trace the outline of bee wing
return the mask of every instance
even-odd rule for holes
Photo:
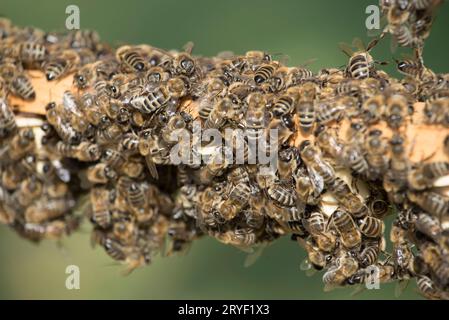
[[[264,243],[260,245],[254,251],[254,252],[247,255],[244,262],[244,267],[249,267],[251,266],[260,258],[268,244],[269,243]]]
[[[346,43],[342,42],[339,43],[339,48],[349,57],[351,57],[353,53],[353,50],[351,46]]]
[[[85,194],[81,196],[80,196],[76,202],[75,206],[72,210],[73,214],[76,216],[85,216],[91,213],[92,209],[92,204],[90,198],[90,194]]]
[[[183,49],[186,53],[191,54],[193,50],[194,46],[194,43],[191,41],[187,42],[183,47]]]
[[[290,56],[286,55],[287,54],[282,54],[280,58],[279,57],[279,62],[284,65],[288,65],[287,64],[290,59]]]
[[[302,219],[302,223],[304,227],[307,231],[308,232],[310,233],[310,221],[309,223],[308,219],[304,218]]]
[[[367,287],[363,284],[359,284],[354,286],[355,287],[353,291],[352,291],[350,295],[353,296],[357,296],[364,292],[365,292],[366,288]]]
[[[324,292],[328,292],[332,291],[338,287],[338,286],[334,284],[328,284],[330,283],[326,284],[325,285],[323,289]]]
[[[315,58],[312,58],[310,59],[309,59],[303,62],[300,66],[302,68],[304,68],[314,63],[319,59]]]
[[[309,271],[307,270],[313,269],[311,264],[307,257],[300,263],[300,270],[305,271]]]
[[[312,267],[313,268],[309,268],[311,269],[305,271],[305,273],[307,277],[311,277],[315,275],[317,272],[317,270],[316,269]]]
[[[158,172],[155,164],[152,160],[151,156],[149,155],[148,154],[145,158],[146,163],[149,170],[150,174],[154,179],[158,180],[159,176],[158,177]]]
[[[223,52],[219,52],[216,57],[219,59],[228,60],[230,60],[234,58],[235,57],[235,53],[231,51],[221,51]]]
[[[352,46],[358,50],[363,51],[367,50],[366,49],[366,47],[364,43],[360,38],[357,37],[353,39]]]
[[[392,37],[390,44],[390,49],[392,53],[393,53],[397,52],[398,46],[397,38],[396,37]]]
[[[308,167],[310,168],[307,168],[309,174],[310,180],[312,183],[314,187],[314,192],[315,196],[318,196],[324,189],[324,180],[312,167]]]
[[[409,279],[405,279],[401,280],[398,280],[396,283],[395,288],[395,292],[394,294],[396,298],[400,297],[401,295],[405,290],[408,287],[409,281],[410,283]]]
[[[296,195],[296,207],[299,213],[300,211],[301,215],[303,215],[305,211],[306,203],[302,202]]]
[[[301,262],[300,267],[300,268],[303,272],[304,270],[306,275],[308,277],[314,276],[317,272],[317,271],[312,265],[308,259],[307,257]]]
[[[236,245],[231,245],[233,246],[239,250],[248,254],[254,254],[255,251],[253,247],[244,246]]]

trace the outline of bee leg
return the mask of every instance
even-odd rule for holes
[[[433,151],[432,153],[425,157],[421,158],[420,162],[422,163],[426,162],[435,156],[437,152],[437,150]]]
[[[159,179],[158,172],[155,164],[152,160],[150,155],[147,155],[145,158],[146,163],[150,173],[153,178],[157,180]]]

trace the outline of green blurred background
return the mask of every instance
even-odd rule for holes
[[[151,266],[140,269],[125,278],[119,274],[123,267],[114,264],[100,248],[91,249],[89,243],[89,227],[86,222],[81,231],[65,240],[61,249],[50,241],[35,245],[21,239],[6,227],[0,226],[0,298],[7,299],[95,299],[310,299],[395,299],[393,284],[381,286],[381,290],[371,290],[352,296],[353,289],[340,289],[324,294],[320,273],[308,278],[298,267],[304,258],[304,253],[295,243],[285,238],[268,247],[256,264],[249,268],[242,267],[246,254],[210,239],[197,240],[187,255],[154,260]],[[195,54],[212,55],[227,49],[241,54],[248,50],[260,49],[269,52],[289,55],[289,64],[298,65],[312,58],[318,60],[310,66],[314,71],[327,66],[342,66],[346,62],[344,54],[338,49],[338,42],[351,42],[355,36],[368,41],[365,25],[365,8],[370,4],[377,4],[377,0],[300,0],[262,0],[193,1],[169,0],[49,1],[1,0],[0,15],[11,18],[14,23],[22,26],[31,25],[47,30],[64,30],[66,16],[65,9],[68,4],[77,4],[81,12],[81,27],[97,30],[103,39],[113,44],[132,43],[147,43],[164,48],[180,48],[188,41],[195,41]],[[431,36],[426,44],[425,59],[429,66],[439,72],[449,72],[449,45],[447,34],[449,23],[449,3],[439,13]],[[81,272],[81,289],[69,291],[65,287],[65,267],[70,264],[79,265]],[[373,51],[376,60],[385,61],[401,56],[399,52],[391,53],[389,38]],[[420,299],[413,282],[399,298],[406,299]],[[394,65],[385,68],[394,74]]]

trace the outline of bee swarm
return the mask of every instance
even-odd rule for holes
[[[394,20],[403,1],[380,1],[390,22],[384,32],[398,38],[399,45],[416,47],[417,59],[398,62],[398,69],[406,75],[403,79],[395,79],[376,67],[370,51],[377,43],[377,38],[367,47],[350,52],[347,69],[327,68],[315,73],[303,67],[287,67],[262,51],[251,51],[243,55],[224,53],[211,58],[193,56],[191,44],[182,51],[166,51],[147,45],[123,46],[115,50],[101,42],[95,32],[85,30],[59,34],[15,26],[5,19],[0,19],[0,220],[28,240],[58,239],[76,230],[82,217],[88,217],[93,224],[92,243],[102,246],[111,257],[126,264],[127,272],[149,263],[156,253],[171,254],[185,250],[194,240],[205,235],[242,249],[262,247],[287,234],[307,251],[308,259],[303,268],[325,270],[323,280],[326,289],[365,283],[375,266],[380,283],[415,279],[422,294],[429,299],[447,299],[449,295],[449,86],[449,74],[436,74],[422,63],[421,48],[431,26],[416,23],[429,20],[438,1],[417,1],[413,6],[400,9],[408,14],[405,19]],[[277,130],[277,162],[274,171],[268,165],[249,162],[253,142],[268,141],[268,128]],[[226,129],[246,133],[241,146],[210,145],[210,141],[196,141],[196,123],[202,124],[200,130],[215,129],[224,137]],[[178,144],[172,133],[190,132],[191,153],[182,164],[174,163],[171,153]],[[243,150],[244,164],[213,160],[224,154],[237,154]],[[389,237],[385,235],[384,218],[391,215],[395,217]],[[409,28],[414,41],[405,42],[402,28]],[[213,161],[194,161],[197,154],[206,155]],[[386,252],[386,236],[393,243],[393,252]]]

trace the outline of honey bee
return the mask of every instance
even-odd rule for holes
[[[184,47],[184,52],[176,54],[173,60],[173,67],[172,69],[174,74],[180,75],[184,75],[190,77],[199,77],[199,71],[196,64],[195,60],[191,55],[193,48],[194,44],[192,42],[188,42]]]
[[[223,98],[216,103],[212,109],[208,117],[205,122],[205,128],[208,129],[214,128],[217,129],[221,128],[225,123],[227,119],[227,115],[230,111],[232,107],[232,101],[228,98]]]
[[[420,247],[421,255],[424,262],[428,265],[435,275],[437,281],[437,285],[445,288],[449,281],[449,266],[447,262],[443,256],[439,247],[435,244],[428,242],[424,242]]]
[[[58,55],[49,57],[42,63],[42,67],[48,81],[56,80],[60,78],[74,70],[78,66],[79,62],[79,56],[77,52],[73,50],[65,50]]]
[[[165,86],[160,86],[150,91],[145,91],[141,92],[137,95],[132,96],[129,102],[132,107],[145,114],[149,114],[154,112],[168,103],[170,99],[170,95]]]
[[[257,240],[257,236],[253,230],[249,228],[238,228],[240,229],[230,230],[222,233],[218,232],[219,233],[214,233],[215,238],[219,241],[225,244],[231,245],[243,249],[251,247],[256,244]]]
[[[265,141],[270,143],[266,145],[267,151],[274,151],[272,147],[276,147],[280,145],[284,145],[288,141],[295,131],[295,125],[293,119],[290,115],[285,115],[278,119],[274,118],[269,122],[267,127],[265,131],[265,136],[266,140]],[[278,145],[273,143],[271,133],[274,129],[277,133],[277,141]]]
[[[400,192],[406,187],[407,183],[407,177],[410,167],[410,163],[406,157],[405,152],[404,139],[399,135],[393,135],[389,143],[390,143],[391,156],[389,166],[390,164],[390,169],[384,179],[384,187],[387,192],[393,192],[392,197],[394,202],[401,203],[403,202],[403,196]]]
[[[110,191],[104,188],[97,188],[92,189],[90,193],[90,198],[92,209],[92,219],[98,226],[102,228],[106,228],[110,226],[112,222],[111,208],[110,197],[111,196]]]
[[[366,79],[374,74],[374,65],[375,61],[371,55],[370,52],[377,44],[379,40],[377,39],[372,40],[366,47],[357,39],[355,39],[354,43],[358,51],[353,51],[350,47],[343,43],[340,44],[340,47],[345,54],[349,57],[349,61],[345,72],[348,76],[354,79]]]
[[[132,155],[137,153],[139,149],[140,143],[139,137],[136,134],[132,133],[127,133],[122,137],[120,145],[120,150],[129,155]]]
[[[161,84],[162,83],[164,83],[170,79],[170,74],[163,68],[159,66],[154,66],[150,68],[149,68],[145,76],[146,79],[150,85],[151,86],[155,86],[155,87]]]
[[[392,29],[392,33],[395,39],[395,43],[400,46],[403,47],[418,47],[422,46],[422,42],[420,38],[416,36],[416,32],[414,32],[410,26],[406,25],[401,25]]]
[[[380,251],[379,243],[378,239],[373,241],[365,241],[363,250],[362,250],[358,256],[360,266],[363,268],[367,268],[366,267],[374,264],[377,262]]]
[[[233,219],[236,215],[240,213],[241,211],[246,205],[251,194],[250,184],[244,181],[238,182],[233,184],[229,193],[225,200],[221,202],[218,206],[218,210],[223,217],[227,220]]]
[[[328,264],[331,259],[331,255],[327,255],[323,252],[316,246],[312,243],[299,237],[296,237],[297,242],[306,250],[307,254],[307,258],[308,262],[312,265],[315,270],[321,270]]]
[[[391,282],[397,278],[395,273],[394,266],[385,262],[380,262],[376,264],[366,268],[362,268],[357,271],[350,277],[345,282],[351,285],[358,284],[366,284],[375,279],[379,281],[382,284]]]
[[[179,193],[176,195],[175,202],[177,207],[182,209],[183,212],[188,216],[195,218],[197,218],[197,211],[196,204],[198,200],[198,189],[195,185],[191,184],[185,184],[180,187]]]
[[[10,87],[13,94],[14,94],[25,100],[31,100],[35,99],[36,95],[34,88],[31,82],[27,76],[23,73],[16,73],[16,74],[11,81]]]
[[[320,177],[318,180],[322,180],[327,185],[332,185],[335,179],[335,172],[332,166],[327,163],[322,157],[317,148],[313,147],[309,141],[305,140],[300,147],[300,154],[302,159],[307,166],[308,173],[314,172],[313,175]]]
[[[173,144],[178,142],[179,133],[186,128],[186,123],[184,119],[181,115],[174,115],[174,116],[170,118],[167,124],[161,131],[161,136],[163,140],[164,141],[168,144]]]
[[[287,207],[291,207],[295,206],[296,202],[296,195],[287,188],[278,183],[269,186],[268,187],[266,191],[269,197],[281,205]]]
[[[113,224],[113,228],[112,232],[115,238],[119,240],[122,243],[126,245],[131,245],[135,243],[137,234],[137,228],[134,222],[125,220],[126,219],[122,219],[118,221],[117,221]]]
[[[316,205],[319,200],[319,196],[324,189],[324,182],[319,176],[311,175],[307,173],[305,168],[299,168],[293,175],[295,182],[295,188],[299,202],[311,205]]]
[[[246,52],[244,56],[244,60],[248,66],[247,67],[251,68],[254,72],[258,65],[269,62],[273,60],[271,55],[263,51],[252,50],[254,51],[250,51]]]
[[[17,44],[17,48],[18,54],[23,63],[31,65],[38,63],[42,61],[46,58],[47,51],[44,45],[34,42],[28,41],[26,42],[22,42]]]
[[[382,220],[376,218],[371,216],[366,216],[361,219],[357,221],[360,232],[364,235],[371,238],[376,238],[380,237],[383,232],[384,228],[384,224]]]
[[[104,163],[99,163],[94,166],[90,167],[87,171],[87,178],[91,183],[96,184],[105,184],[117,178],[117,173],[109,166]]]
[[[334,234],[326,230],[327,226],[324,217],[322,213],[317,211],[313,211],[305,224],[305,226],[308,231],[312,236],[316,243],[319,249],[325,252],[331,252],[335,249],[336,241]]]
[[[449,123],[449,119],[447,111],[449,110],[449,98],[445,97],[431,101],[427,99],[424,110],[425,122],[429,124],[442,124],[448,127]]]
[[[334,225],[337,231],[340,236],[340,239],[343,245],[344,246],[349,249],[357,247],[361,244],[361,234],[356,225],[350,214],[341,210],[337,210],[332,214],[331,218]]]
[[[189,79],[184,76],[177,76],[179,77],[172,78],[168,80],[166,85],[168,93],[172,100],[173,99],[180,99],[186,96],[189,92],[190,88]]]
[[[13,28],[11,21],[8,19],[3,17],[1,18],[0,19],[0,39],[3,39],[8,37],[11,32]]]
[[[130,46],[125,45],[121,47],[116,50],[116,59],[121,62],[123,66],[127,69],[134,71],[140,72],[146,70],[147,66],[141,51],[137,48]]]
[[[408,175],[408,183],[410,187],[416,190],[422,190],[433,187],[434,181],[441,177],[445,176],[449,174],[449,162],[433,162],[431,163],[423,164],[418,166],[410,171]]]
[[[289,114],[296,108],[296,104],[299,98],[299,94],[298,89],[297,87],[294,87],[287,89],[286,94],[283,95],[279,97],[273,105],[271,111],[274,116],[278,118],[279,118],[284,115]]]
[[[77,146],[70,145],[65,143],[59,140],[56,145],[56,149],[59,154],[66,157],[76,158],[81,161],[89,162],[98,160],[101,156],[100,149],[98,145],[87,142],[82,142]]]
[[[101,157],[102,157],[102,161],[114,169],[119,168],[123,165],[126,160],[126,159],[123,153],[112,148],[107,148],[103,153]]]
[[[307,133],[310,132],[315,122],[316,115],[315,112],[315,105],[313,101],[301,100],[300,101],[297,106],[297,109],[299,117],[299,124],[302,131]]]
[[[261,65],[255,70],[254,79],[254,80],[257,85],[261,85],[261,84],[270,80],[274,73],[278,68],[280,66],[276,63],[272,62],[268,63],[265,63]]]
[[[345,109],[343,105],[339,103],[335,103],[334,101],[322,101],[317,103],[315,113],[316,111],[316,120],[322,125],[335,121],[340,122],[344,115],[343,111]]]
[[[341,159],[343,152],[344,146],[333,133],[326,129],[325,125],[319,125],[315,132],[316,140],[318,145],[325,153],[329,155],[334,159]]]
[[[26,207],[30,205],[30,204],[41,196],[43,191],[43,185],[41,181],[36,178],[36,176],[31,176],[25,180],[20,184],[20,188],[16,191],[18,195],[17,194],[17,199],[21,206]]]
[[[375,95],[365,100],[362,105],[362,113],[363,117],[367,123],[372,124],[374,124],[378,122],[381,118],[384,113],[384,108],[385,104],[384,97],[383,95]]]
[[[95,50],[101,45],[99,44],[100,38],[96,31],[88,30],[74,30],[68,34],[68,38],[67,40],[71,48],[78,49],[84,48],[88,48],[92,50]]]
[[[336,177],[334,180],[333,184],[329,186],[329,189],[333,194],[341,206],[345,208],[354,218],[362,218],[366,216],[368,212],[367,208],[364,203],[359,197],[358,195],[352,192],[349,186],[342,178]]]
[[[369,165],[369,171],[368,176],[373,179],[381,176],[385,172],[388,167],[388,158],[386,155],[388,151],[388,146],[382,138],[382,131],[375,129],[368,132],[368,136],[365,141],[366,159]]]
[[[447,299],[446,295],[436,287],[434,283],[429,277],[421,275],[418,275],[416,279],[417,286],[421,294],[427,299],[436,300]]]
[[[335,264],[328,269],[323,276],[323,282],[325,285],[325,291],[329,291],[335,287],[339,286],[344,284],[345,280],[351,277],[359,270],[359,266],[357,260],[353,257],[347,254],[345,254],[335,259]]]
[[[97,79],[95,71],[95,63],[91,63],[93,64],[88,64],[83,66],[75,73],[73,82],[79,89],[83,89],[91,86],[96,80]]]
[[[54,126],[55,131],[56,131],[61,138],[66,142],[70,144],[75,144],[73,145],[79,144],[80,140],[81,140],[81,136],[80,132],[76,131],[74,127],[71,124],[58,120]]]
[[[335,68],[332,68],[328,69],[321,69],[318,74],[317,78],[324,88],[325,87],[331,87],[338,85],[345,77],[344,73],[342,70]]]
[[[439,242],[442,232],[443,231],[437,218],[427,215],[429,214],[423,213],[419,213],[415,222],[415,225],[416,229],[437,243]]]
[[[216,150],[212,155],[208,162],[204,167],[200,169],[199,174],[200,181],[203,183],[207,183],[211,182],[214,178],[222,175],[227,167],[230,165],[229,161],[226,156],[224,152],[224,148],[219,146],[214,149]]]
[[[282,181],[288,181],[292,178],[294,173],[297,169],[301,162],[297,148],[290,147],[279,152],[279,158],[277,164],[277,171],[278,175]]]
[[[74,200],[66,197],[50,199],[51,198],[42,197],[26,209],[24,215],[27,223],[35,223],[39,224],[47,220],[54,219],[60,217],[74,207],[75,203]]]
[[[147,210],[148,206],[148,200],[145,195],[145,191],[142,185],[125,177],[121,177],[118,182],[118,188],[125,198],[128,204],[130,210],[135,214],[139,222],[148,221],[151,217],[152,212],[149,210]]]
[[[390,206],[388,202],[382,199],[378,199],[374,198],[369,201],[368,206],[369,206],[369,210],[373,216],[380,219],[386,216],[390,211]]]
[[[336,86],[335,90],[335,94],[338,96],[346,96],[359,97],[361,94],[361,86],[362,82],[358,80],[353,79],[349,79],[344,81],[343,81]],[[368,79],[363,79],[366,80]]]
[[[244,213],[245,221],[249,228],[251,228],[255,230],[259,230],[263,226],[265,218],[263,214],[261,212],[254,210],[245,210]]]
[[[249,94],[246,100],[248,105],[246,116],[246,124],[245,122],[246,129],[246,133],[249,141],[254,142],[258,140],[265,127],[264,128],[265,120],[265,107],[267,102],[264,95],[258,92]]]
[[[346,144],[343,149],[343,153],[342,158],[343,156],[344,161],[353,171],[359,175],[366,175],[369,169],[368,163],[358,142],[354,142]]]
[[[125,260],[126,256],[126,254],[124,250],[124,247],[117,241],[110,238],[105,238],[102,242],[102,243],[107,254],[113,258],[115,260]]]
[[[394,129],[398,129],[402,126],[405,121],[406,117],[413,111],[409,107],[407,100],[403,95],[394,95],[387,98],[386,103],[386,112],[385,116],[389,126]]]
[[[279,92],[287,88],[291,83],[292,82],[288,83],[289,81],[288,76],[289,78],[290,68],[286,67],[279,67],[273,74],[273,75],[270,79],[270,88],[272,92]]]
[[[445,197],[435,192],[430,191],[418,192],[408,191],[407,196],[409,200],[415,203],[423,209],[429,213],[440,219],[447,215],[449,208],[449,200]]]
[[[19,129],[18,133],[10,140],[7,146],[8,156],[11,160],[15,161],[20,159],[33,150],[35,146],[35,138],[33,130],[28,128],[22,128],[24,129]],[[7,152],[4,148],[1,152]]]
[[[47,222],[43,224],[27,223],[22,227],[23,229],[19,231],[24,237],[33,241],[39,241],[43,239],[54,240],[60,240],[63,236],[72,232],[78,227],[79,223],[78,219],[71,217],[64,220],[58,220]]]
[[[157,171],[156,164],[168,164],[170,160],[170,151],[167,147],[165,143],[163,143],[162,139],[155,135],[153,135],[148,131],[144,131],[139,141],[138,148],[141,155],[145,156],[145,160],[150,173],[153,177],[157,179],[158,175]]]

